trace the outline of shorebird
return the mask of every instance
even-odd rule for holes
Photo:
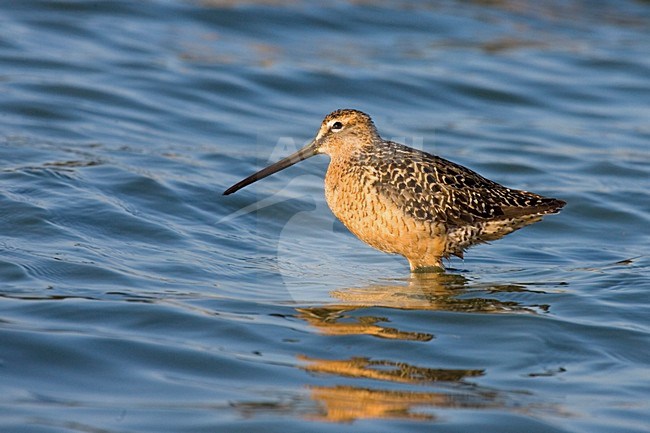
[[[544,215],[558,212],[565,205],[564,201],[521,190],[511,189],[490,180],[465,167],[434,155],[381,138],[370,116],[358,110],[340,109],[329,114],[325,117],[315,138],[304,148],[231,186],[223,194],[228,195],[250,184],[317,154],[326,154],[331,158],[324,182],[326,200],[334,215],[358,238],[378,250],[404,256],[409,262],[412,272],[444,269],[442,259],[454,255],[462,258],[465,250],[475,244],[496,240],[512,232],[542,219]]]

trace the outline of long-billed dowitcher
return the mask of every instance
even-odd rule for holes
[[[442,259],[454,255],[462,258],[464,250],[475,244],[495,240],[529,224],[539,221],[544,215],[558,212],[566,203],[562,200],[548,198],[526,191],[511,189],[487,179],[467,168],[437,156],[382,139],[370,117],[361,111],[341,108],[325,117],[315,138],[304,148],[235,184],[225,191],[224,195],[230,194],[254,182],[317,154],[328,154],[331,160],[325,178],[325,198],[333,213],[358,238],[375,248],[388,253],[397,253],[407,258],[413,271],[443,268]]]

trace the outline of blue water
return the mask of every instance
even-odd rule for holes
[[[650,432],[650,35],[650,3],[643,1],[398,1],[362,2],[161,0],[144,1],[0,1],[0,432],[431,432]],[[322,180],[328,159],[318,156],[225,198],[222,190],[254,171],[290,153],[313,137],[325,113],[347,106],[372,114],[381,135],[459,162],[502,184],[567,200],[564,211],[493,243],[468,250],[465,260],[451,259],[446,273],[412,278],[406,260],[367,248],[336,221],[324,202]]]

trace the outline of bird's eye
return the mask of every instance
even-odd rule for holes
[[[343,128],[343,124],[341,122],[337,121],[338,122],[333,123],[331,127],[331,130],[334,131],[338,131],[342,129]]]

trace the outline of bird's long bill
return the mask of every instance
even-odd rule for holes
[[[235,184],[223,192],[223,195],[228,195],[233,193],[244,187],[284,169],[310,157],[318,153],[318,146],[315,140],[309,144],[291,155],[257,172]]]

